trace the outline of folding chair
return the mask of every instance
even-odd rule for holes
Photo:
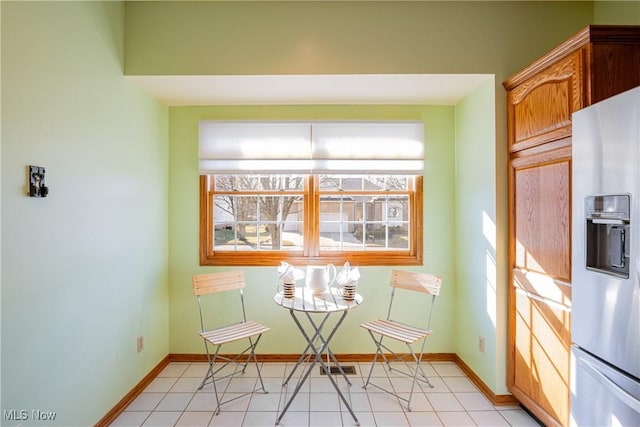
[[[407,409],[411,411],[410,404],[416,382],[421,381],[433,389],[433,386],[425,374],[421,365],[426,339],[431,333],[431,320],[435,299],[439,295],[441,284],[441,278],[430,274],[393,270],[390,281],[391,293],[386,319],[380,319],[361,324],[369,333],[376,346],[376,351],[364,388],[370,384],[379,389],[393,395],[407,403]],[[426,299],[426,307],[419,309],[425,313],[425,327],[416,326],[394,320],[392,313],[394,298],[398,289],[425,293],[432,297]],[[379,355],[390,370],[412,379],[409,397],[405,398],[394,391],[386,389],[370,381],[377,360]],[[397,354],[383,343],[384,338],[405,343],[409,351],[409,354]],[[406,370],[398,369],[392,366],[390,360],[403,362]],[[413,349],[419,345],[419,353]],[[383,349],[391,353],[386,355]],[[411,299],[416,302],[416,297]]]
[[[193,276],[193,292],[197,299],[201,328],[200,335],[203,339],[208,361],[208,371],[197,390],[201,390],[210,381],[213,385],[217,406],[214,414],[219,414],[221,405],[255,392],[261,389],[264,393],[268,393],[264,386],[255,354],[255,350],[263,333],[270,331],[270,328],[253,321],[247,321],[244,300],[243,288],[245,288],[244,273],[240,271],[230,271]],[[203,305],[202,296],[222,292],[238,290],[240,295],[240,305],[242,309],[242,320],[237,323],[211,329],[205,329],[205,317],[203,313]],[[255,364],[260,382],[260,387],[225,401],[220,401],[224,396],[224,390],[220,396],[216,383],[226,378],[232,377],[240,373],[245,373],[247,366],[252,360]],[[225,344],[246,339],[249,345],[240,353],[234,356],[220,356],[220,349]],[[232,372],[220,372],[232,363],[234,364]],[[212,355],[208,345],[216,346]],[[223,303],[220,307],[228,305],[228,301]],[[248,353],[247,358],[242,356]]]

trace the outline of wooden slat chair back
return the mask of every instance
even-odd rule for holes
[[[388,307],[387,320],[392,320],[394,305],[396,294],[396,289],[400,289],[422,293],[431,295],[430,304],[427,311],[428,315],[425,319],[426,323],[424,329],[430,330],[431,326],[431,317],[436,297],[439,296],[442,279],[438,276],[427,273],[421,273],[398,270],[393,270],[391,276],[390,282],[391,290],[391,294]]]
[[[414,291],[426,293],[433,295],[439,295],[442,281],[440,277],[426,273],[419,273],[397,270],[393,270],[391,275],[390,286],[397,288],[401,288]]]
[[[376,347],[376,351],[364,387],[371,385],[389,393],[406,402],[409,411],[414,389],[417,381],[421,381],[429,386],[433,387],[421,366],[426,339],[431,333],[431,321],[436,298],[440,293],[442,279],[436,275],[398,270],[393,270],[390,279],[391,294],[386,318],[373,320],[360,325],[368,331]],[[406,376],[412,378],[411,390],[407,398],[372,382],[371,377],[379,355],[388,369]],[[417,311],[424,313],[424,325],[407,324],[394,318],[394,303],[397,290],[422,293],[427,294],[427,298],[412,298],[410,302],[415,302]],[[404,343],[408,350],[408,354],[398,354],[385,344],[384,338]],[[397,363],[390,362],[402,362],[405,370],[396,368]],[[407,307],[403,306],[403,312],[406,313]],[[414,347],[421,346],[417,352]],[[387,355],[383,350],[388,351]],[[426,304],[422,303],[426,299]]]
[[[246,321],[246,312],[244,304],[244,289],[246,286],[244,278],[244,273],[241,271],[226,271],[213,273],[196,275],[192,277],[194,295],[196,295],[201,313],[201,331],[204,331],[204,318],[202,315],[202,308],[201,296],[222,292],[235,290],[239,290],[242,321]]]
[[[254,321],[247,320],[244,298],[244,290],[246,286],[243,272],[239,270],[196,275],[192,276],[193,292],[197,299],[200,321],[200,335],[203,340],[208,361],[208,370],[198,389],[201,390],[206,384],[211,383],[215,392],[217,406],[214,413],[219,414],[221,405],[260,390],[267,394],[261,375],[255,352],[257,346],[263,333],[270,331],[268,327]],[[214,293],[237,291],[240,299],[241,315],[240,322],[210,329],[205,328],[205,310],[216,301],[208,301],[213,298]],[[224,394],[219,394],[217,382],[226,378],[232,378],[239,374],[244,374],[250,361],[254,363],[259,379],[260,387],[256,386],[251,390],[224,401]],[[248,345],[241,353],[230,356],[221,355],[220,350],[224,344],[247,339]],[[221,372],[233,363],[234,369],[230,372]],[[207,296],[207,305],[203,300],[203,296]],[[214,346],[215,350],[211,351],[209,346]]]
[[[242,271],[228,271],[226,272],[221,272],[197,275],[193,276],[193,283],[194,295],[201,295],[236,289],[241,289],[246,287],[244,279],[244,275]]]

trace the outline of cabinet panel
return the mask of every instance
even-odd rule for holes
[[[549,419],[541,420],[547,424],[568,425],[569,413],[570,329],[570,317],[568,309],[556,304],[551,305],[520,292],[516,292],[516,318],[515,323],[516,335],[514,361],[514,393],[526,395]]]
[[[511,215],[515,228],[514,232],[515,244],[515,260],[514,267],[541,273],[569,282],[571,278],[570,270],[571,264],[570,241],[571,232],[570,223],[571,213],[570,184],[570,160],[566,149],[557,153],[559,158],[538,163],[538,157],[522,159],[513,164],[513,203]]]
[[[625,44],[621,45],[609,44],[597,44],[592,47],[591,53],[593,68],[592,72],[591,91],[591,99],[589,104],[595,103],[617,94],[636,87],[640,85],[640,45],[636,44]]]
[[[515,88],[508,94],[508,118],[510,130],[509,138],[511,152],[522,150],[547,142],[570,136],[571,132],[571,114],[583,106],[583,85],[581,69],[584,55],[582,51],[578,51],[554,65],[550,66],[538,75],[526,81]]]

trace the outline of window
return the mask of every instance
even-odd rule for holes
[[[422,263],[422,177],[409,167],[423,168],[422,162],[387,154],[398,150],[397,140],[391,143],[397,149],[389,151],[389,124],[371,128],[372,124],[340,123],[338,127],[317,127],[306,134],[309,124],[285,124],[283,132],[277,123],[230,123],[206,122],[200,128],[200,261],[202,265],[276,265],[280,260],[300,265],[318,262],[340,263],[349,261],[356,265],[417,265]],[[379,142],[377,152],[371,152],[371,146]],[[251,163],[251,172],[245,172],[246,162]],[[366,133],[374,129],[377,140]],[[392,133],[398,134],[395,122],[391,127]],[[366,157],[360,164],[354,157]],[[387,151],[382,159],[381,148]]]

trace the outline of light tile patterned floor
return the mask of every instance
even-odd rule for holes
[[[113,426],[274,426],[277,418],[294,388],[298,372],[286,388],[282,383],[295,364],[291,363],[262,363],[261,369],[268,395],[260,392],[240,398],[222,406],[221,414],[214,416],[215,400],[212,386],[208,385],[201,391],[196,391],[207,368],[206,363],[170,363],[111,425]],[[355,366],[356,375],[349,375],[352,385],[348,386],[341,377],[338,382],[362,426],[396,427],[407,426],[520,426],[540,427],[537,422],[519,407],[494,407],[453,362],[432,362],[423,365],[435,388],[421,386],[414,394],[411,405],[412,411],[407,410],[406,403],[374,387],[362,388],[368,371],[369,363],[346,363]],[[316,367],[282,420],[281,425],[286,427],[353,426],[355,422],[326,377]],[[407,381],[377,365],[373,375],[376,382],[390,385],[400,393],[409,391]],[[255,370],[246,372],[242,377],[226,383],[225,400],[255,384],[257,377]]]

